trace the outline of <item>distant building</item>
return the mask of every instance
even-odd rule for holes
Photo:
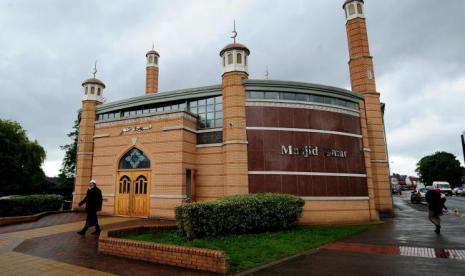
[[[219,53],[222,70],[222,83],[211,86],[191,88],[163,93],[158,92],[159,53],[153,49],[146,53],[146,95],[103,104],[104,83],[94,77],[83,82],[83,98],[81,110],[77,168],[73,207],[78,208],[77,203],[84,197],[90,179],[95,179],[104,194],[103,214],[174,219],[174,207],[188,200],[197,201],[211,200],[230,195],[266,192],[295,194],[306,201],[301,222],[309,224],[357,222],[378,220],[381,213],[392,213],[392,207],[384,129],[379,92],[376,88],[372,59],[369,49],[363,0],[346,0],[343,5],[345,14],[350,58],[349,63],[352,91],[323,85],[285,81],[249,79],[248,69],[250,49],[244,45],[234,42],[222,48]]]

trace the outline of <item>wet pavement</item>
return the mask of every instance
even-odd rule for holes
[[[75,233],[82,228],[86,216],[81,213],[67,213],[47,216],[35,222],[26,223],[0,227],[0,275],[105,275],[109,274],[124,275],[211,275],[211,274],[198,271],[122,258],[98,254],[98,237],[90,234],[92,228],[84,239]],[[173,221],[122,218],[118,217],[99,217],[103,230],[134,225],[160,225],[173,224]]]
[[[411,204],[406,197],[395,197],[394,198],[396,218],[386,220],[385,223],[371,230],[345,239],[334,245],[332,249],[320,249],[315,253],[306,255],[268,268],[252,275],[373,275],[379,276],[386,275],[465,275],[465,260],[445,258],[434,252],[444,252],[443,249],[460,252],[465,249],[465,217],[451,214],[442,217],[443,227],[440,236],[433,232],[434,228],[427,218],[427,207],[423,205]],[[399,253],[407,248],[413,251],[419,250],[418,256],[425,252],[431,251],[433,256],[429,257],[421,257],[403,256]],[[398,250],[397,254],[393,254],[392,250]]]

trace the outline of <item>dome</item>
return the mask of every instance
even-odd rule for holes
[[[246,51],[247,55],[251,54],[250,53],[249,49],[244,45],[239,43],[233,43],[226,45],[220,52],[220,56],[222,56],[225,51],[237,49],[235,50],[242,50]]]
[[[154,50],[151,50],[147,52],[146,55],[147,56],[150,54],[154,54],[159,57],[160,57],[159,53],[158,52]]]
[[[354,0],[346,0],[343,5],[342,8],[344,9],[346,4],[350,3],[351,2],[356,1]],[[364,0],[356,0],[363,3],[364,3]]]
[[[88,79],[82,83],[82,87],[83,86],[87,84],[97,84],[103,86],[103,88],[105,88],[105,84],[101,81],[95,78],[91,78],[89,79]]]

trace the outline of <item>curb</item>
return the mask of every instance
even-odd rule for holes
[[[20,216],[4,217],[0,217],[0,226],[4,226],[9,225],[22,223],[27,222],[31,222],[36,221],[41,218],[48,215],[55,214],[64,213],[75,212],[72,210],[65,210],[63,211],[50,211],[42,212],[37,214],[25,216]]]
[[[315,248],[307,251],[302,252],[295,255],[289,256],[272,262],[261,265],[245,271],[234,274],[232,275],[237,276],[245,276],[250,275],[261,270],[280,264],[300,257],[302,256],[309,255],[313,254],[319,251],[319,248]]]

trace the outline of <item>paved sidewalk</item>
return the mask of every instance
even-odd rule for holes
[[[253,274],[254,275],[358,275],[362,276],[367,275],[385,276],[398,275],[439,275],[443,276],[460,275],[465,275],[465,218],[451,215],[442,217],[443,223],[443,228],[440,235],[433,233],[434,228],[427,218],[426,206],[418,205],[412,205],[400,197],[394,197],[396,218],[384,221],[386,222],[372,230],[350,237],[338,242],[321,247],[316,253],[303,256],[268,268]]]
[[[97,248],[98,244],[98,237],[88,234],[84,239],[75,233],[84,225],[85,215],[78,213],[68,213],[51,215],[40,219],[39,221],[0,227],[0,275],[107,275],[210,275],[208,273],[162,265],[98,254]],[[121,226],[155,224],[170,224],[174,222],[159,220],[139,219],[119,217],[99,217],[103,229],[110,229]]]

